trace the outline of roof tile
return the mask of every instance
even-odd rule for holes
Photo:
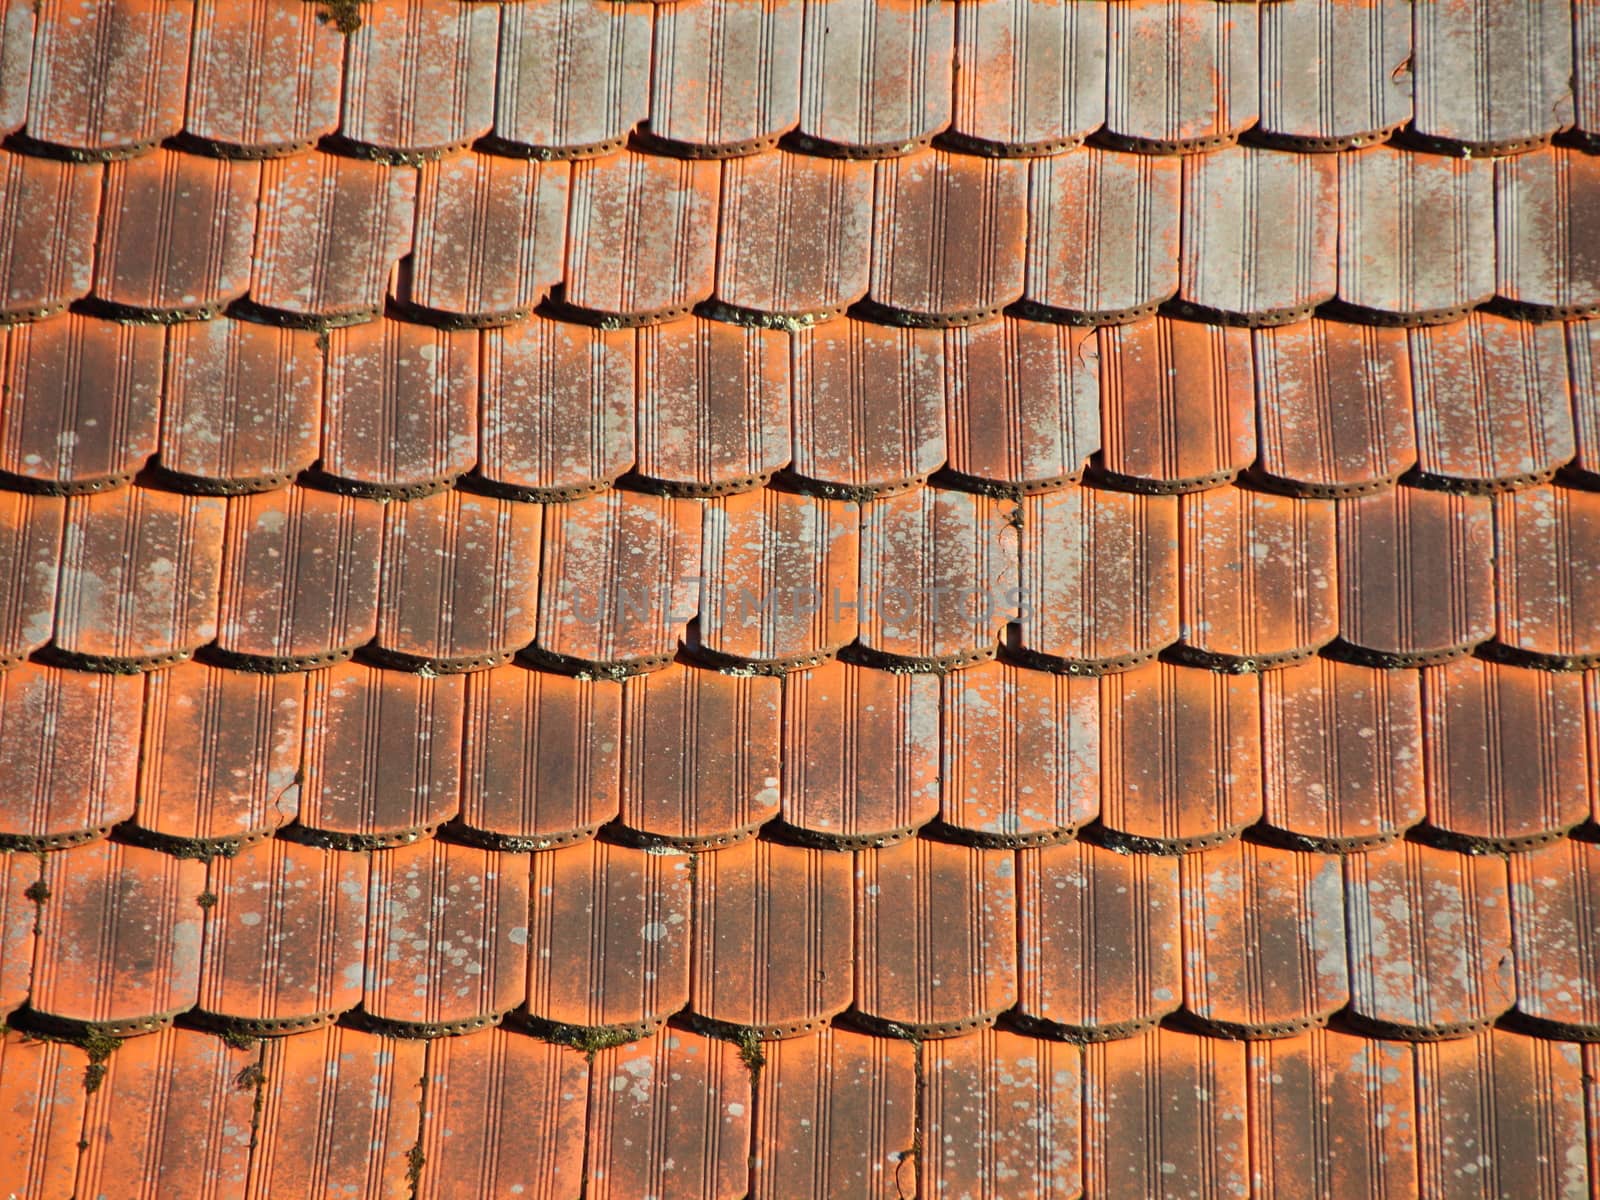
[[[30,84],[37,12],[32,0],[8,0],[0,14],[0,131],[8,134],[20,129],[26,119]]]
[[[61,498],[6,491],[0,493],[0,560],[12,564],[0,584],[0,668],[10,667],[47,643],[53,634],[58,562],[64,523],[65,503]]]
[[[1495,498],[1498,643],[1549,666],[1591,666],[1600,663],[1600,495],[1578,488],[1541,486]]]
[[[67,1042],[35,1039],[14,1030],[0,1037],[0,1112],[6,1118],[0,1121],[0,1187],[19,1196],[73,1194],[87,1095],[83,1085],[90,1065],[86,1051]]]
[[[0,1009],[9,1012],[23,1006],[28,997],[35,947],[36,901],[28,894],[41,877],[42,865],[35,856],[12,853],[0,857]],[[0,1041],[0,1081],[4,1080],[7,1045]],[[0,1150],[0,1180],[4,1179],[4,1165],[8,1160],[5,1150]],[[848,913],[849,886],[847,881],[843,888]],[[847,861],[841,856],[830,856],[848,867]],[[845,974],[848,989],[848,970]]]
[[[96,165],[79,165],[0,149],[0,271],[5,286],[0,293],[0,311],[9,319],[31,319],[59,312],[71,301],[87,295],[91,285],[103,169]],[[12,5],[7,12],[32,7]]]
[[[1113,140],[1152,154],[1212,149],[1232,142],[1241,130],[1257,121],[1257,10],[1255,5],[1193,4],[1185,0],[1136,0],[1109,5],[1106,133]]]
[[[1410,81],[1412,6],[1404,0],[1295,0],[1261,6],[1261,131],[1284,144],[1301,150],[1329,150],[1350,148],[1381,140],[1410,119],[1412,108]]]
[[[1518,1014],[1532,1020],[1548,1035],[1593,1037],[1600,1029],[1600,938],[1591,915],[1600,909],[1600,846],[1570,838],[1510,857],[1512,924]]]
[[[1600,207],[1600,159],[1561,147],[1501,160],[1496,163],[1497,236],[1497,294],[1537,317],[1600,316]]]
[[[1570,86],[1574,88],[1576,124],[1591,149],[1596,148],[1596,140],[1600,135],[1600,54],[1595,53],[1600,49],[1600,10],[1589,0],[1581,0],[1571,7],[1574,43],[1573,72]]]
[[[1600,318],[1566,323],[1578,453],[1573,469],[1591,477],[1600,477]]]

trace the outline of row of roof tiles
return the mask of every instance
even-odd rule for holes
[[[119,157],[182,135],[223,156],[275,156],[332,136],[365,155],[430,156],[484,138],[526,157],[574,157],[614,149],[636,130],[656,149],[692,157],[748,154],[793,133],[813,149],[844,156],[898,155],[945,131],[966,148],[992,155],[1047,153],[1095,134],[1151,153],[1212,149],[1250,129],[1312,151],[1382,139],[1404,126],[1457,152],[1517,152],[1568,129],[1600,134],[1600,23],[1589,0],[1493,5],[1475,0],[1290,0],[1260,6],[1189,0],[986,0],[956,4],[911,0],[688,0],[662,5],[575,0],[469,4],[451,0],[390,0],[335,6],[288,0],[252,0],[209,9],[171,0],[9,0],[0,132],[20,131],[40,149],[74,157]]]

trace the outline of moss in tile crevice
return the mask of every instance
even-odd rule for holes
[[[331,22],[341,34],[348,36],[360,29],[363,23],[360,0],[320,0],[320,6],[323,10],[325,19]]]

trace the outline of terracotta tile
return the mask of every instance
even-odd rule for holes
[[[161,0],[39,0],[26,130],[30,138],[90,157],[113,157],[137,151],[181,130],[193,9],[187,5],[172,5]]]
[[[764,322],[808,322],[832,316],[866,295],[870,275],[872,231],[873,167],[857,162],[776,151],[728,161],[723,167],[720,228],[718,233],[716,300]]]
[[[26,662],[0,675],[0,777],[8,781],[0,822],[0,842],[38,847],[66,844],[98,834],[133,814],[137,774],[144,680],[136,676],[101,674]]]
[[[952,58],[955,18],[950,7],[913,0],[811,0],[806,4],[802,59],[800,132],[808,140],[831,144],[838,152],[853,156],[874,157],[904,153],[945,127],[950,119]]]
[[[437,489],[471,468],[476,461],[479,346],[476,331],[445,331],[423,325],[385,319],[333,331],[328,339],[322,469],[359,494],[406,497]]]
[[[916,1051],[908,1041],[864,1035],[837,1028],[764,1046],[767,1063],[758,1080],[751,1197],[761,1200],[808,1197],[818,1200],[898,1200],[915,1192],[917,1159],[916,1120],[917,1106]]]
[[[1424,793],[1421,700],[1418,672],[1385,670],[1319,657],[1302,664],[1264,674],[1261,679],[1263,752],[1266,822],[1276,830],[1327,850],[1356,850],[1392,839],[1424,819]]]
[[[1182,496],[1180,503],[1182,582],[1181,625],[1184,645],[1206,660],[1233,668],[1268,667],[1304,658],[1334,639],[1338,633],[1335,505],[1332,501],[1293,498],[1227,486]]]
[[[1497,248],[1497,294],[1505,300],[1539,318],[1600,315],[1600,217],[1600,161],[1576,151],[1563,148],[1541,151],[1496,162]]]
[[[212,497],[189,497],[143,488],[126,489],[69,499],[59,584],[54,645],[60,651],[92,665],[152,667],[180,660],[216,636],[226,501]]]
[[[1491,298],[1495,289],[1494,266],[1493,165],[1487,160],[1412,153],[1379,146],[1340,156],[1339,300],[1387,323],[1409,324],[1453,319]],[[1412,253],[1400,247],[1427,246],[1427,253]]]
[[[319,455],[322,411],[322,362],[315,333],[224,318],[178,325],[169,330],[162,398],[160,464],[164,470],[182,476],[186,487],[221,492],[255,491],[280,486],[313,464]]]
[[[1348,1001],[1341,859],[1336,855],[1242,843],[1184,856],[1179,859],[1184,941],[1184,1007],[1191,1016],[1220,1032],[1245,1036],[1282,1036],[1319,1024]]]
[[[1416,413],[1419,469],[1426,478],[1467,490],[1496,490],[1544,480],[1576,454],[1568,385],[1564,340],[1559,325],[1533,325],[1476,312],[1466,321],[1409,332]]]
[[[635,458],[635,335],[632,330],[604,330],[535,316],[513,327],[487,330],[481,336],[481,414],[479,472],[501,489],[525,499],[568,500],[603,488],[632,465]]]
[[[1226,841],[1262,816],[1263,800],[1257,676],[1219,674],[1200,668],[1153,663],[1101,679],[1102,761],[1102,822],[1113,833],[1168,849],[1188,849]],[[1152,740],[1162,753],[1151,754]]]
[[[416,172],[351,158],[311,152],[266,163],[262,169],[262,196],[250,299],[302,323],[364,321],[379,314],[394,263],[411,251]]]
[[[36,856],[18,853],[0,855],[0,1009],[9,1012],[23,1006],[27,1000],[35,951],[34,927],[38,908],[28,892],[40,878],[43,865]],[[0,1042],[0,1080],[4,1080],[6,1044]],[[845,920],[848,920],[848,881],[842,887],[845,907]],[[0,1173],[4,1173],[7,1156],[0,1141]],[[847,1004],[849,975],[847,969],[844,976]],[[831,856],[844,865],[848,862],[843,856]],[[849,951],[847,947],[844,954],[847,967]]]
[[[1255,1042],[1248,1047],[1248,1072],[1252,1117],[1250,1128],[1254,1183],[1264,1200],[1310,1200],[1318,1196],[1416,1196],[1417,1122],[1412,1050],[1402,1043],[1377,1041],[1342,1033],[1315,1029],[1299,1037]]]
[[[0,276],[6,281],[0,293],[0,311],[9,319],[31,319],[55,313],[90,291],[103,167],[73,164],[35,156],[0,151]]]
[[[768,147],[798,123],[802,0],[763,0],[759,3],[742,3],[737,0],[688,0],[659,9],[655,19],[649,136],[686,155],[724,157]]]
[[[494,127],[495,140],[532,149],[540,156],[573,157],[619,149],[630,129],[648,116],[653,5],[646,3],[614,3],[609,0],[547,0],[543,3],[509,6],[502,9]]]
[[[0,9],[0,130],[8,134],[20,129],[26,119],[28,96],[31,79],[35,27],[37,14],[31,0],[8,0]]]
[[[1600,942],[1591,915],[1600,903],[1600,845],[1562,838],[1551,845],[1510,856],[1512,932],[1516,974],[1517,1011],[1549,1035],[1593,1037],[1600,1027]]]
[[[1017,924],[1014,880],[1016,860],[1011,851],[982,849],[918,838],[889,847],[861,852],[855,862],[858,963],[855,1006],[862,1015],[897,1029],[940,1038],[987,1023],[1017,1002]]]
[[[845,604],[857,598],[859,583],[859,509],[855,504],[764,488],[724,498],[706,507],[703,531],[703,572],[705,586],[697,630],[696,651],[717,659],[776,668],[817,665],[857,637],[859,609]]]
[[[921,1092],[925,1145],[931,1149],[923,1163],[921,1182],[925,1195],[1000,1196],[1051,1198],[1081,1195],[1083,1186],[1080,1129],[1080,1048],[986,1029],[968,1036],[927,1042]]]
[[[565,284],[560,299],[593,319],[641,324],[681,315],[713,293],[715,271],[720,168],[714,163],[647,156],[628,152],[577,164],[572,169]]]
[[[1504,860],[1490,856],[1471,856],[1406,841],[1346,857],[1346,927],[1350,955],[1351,1015],[1393,1036],[1425,1040],[1458,1036],[1487,1024],[1511,1008],[1514,994],[1507,874]]]
[[[686,855],[657,853],[600,842],[586,842],[533,855],[529,953],[528,1012],[533,1018],[563,1025],[619,1028],[642,1033],[684,1008],[689,998],[691,894],[691,859]]]
[[[1232,142],[1240,131],[1257,120],[1257,7],[1196,5],[1183,0],[1137,0],[1109,5],[1106,135],[1150,154],[1212,149]]]
[[[83,1049],[65,1042],[29,1039],[24,1033],[9,1032],[0,1039],[0,1121],[0,1186],[11,1196],[72,1195],[87,1097],[83,1086],[90,1059]]]
[[[877,168],[872,275],[869,299],[909,324],[942,326],[963,323],[994,314],[1023,295],[1026,236],[1027,168],[1019,162],[928,150],[880,163]]]
[[[1423,671],[1422,686],[1429,824],[1484,847],[1511,848],[1540,843],[1584,821],[1590,808],[1590,780],[1596,774],[1585,742],[1583,682],[1578,673],[1557,673],[1470,658]]]
[[[1063,317],[1079,325],[1127,321],[1153,312],[1156,306],[1176,293],[1179,284],[1181,169],[1179,160],[1086,147],[1030,163],[1029,225],[1024,307],[1042,309],[1041,317]]]
[[[636,470],[645,481],[677,495],[711,496],[758,487],[790,459],[790,345],[784,333],[692,317],[638,332],[638,450]]]
[[[1250,1196],[1248,1093],[1245,1044],[1160,1028],[1130,1039],[1089,1045],[1084,1054],[1083,1171],[1088,1181],[1103,1181],[1112,1189],[1099,1195],[1139,1195],[1174,1200],[1184,1192],[1214,1200]]]
[[[291,0],[257,0],[251,4],[199,7],[195,13],[184,133],[191,137],[245,156],[275,156],[299,150],[337,128],[345,45],[335,23],[319,10]]]
[[[1085,486],[1026,499],[1022,505],[1020,649],[1026,656],[1043,658],[1049,666],[1087,674],[1126,669],[1150,658],[1178,638],[1179,563],[1178,506],[1174,497],[1142,496]]]
[[[853,320],[838,320],[794,334],[793,403],[793,470],[808,486],[824,495],[847,495],[853,498],[904,488],[923,480],[946,460],[943,397],[945,367],[941,334],[931,330],[896,328]]]
[[[198,1007],[203,1012],[244,1030],[279,1032],[317,1024],[355,1008],[361,1001],[368,913],[368,856],[310,846],[278,837],[211,860],[207,887],[217,902],[206,914]]]
[[[1412,65],[1411,8],[1404,0],[1295,0],[1263,7],[1260,14],[1261,133],[1301,151],[1346,149],[1385,139],[1412,116],[1411,69]]]
[[[459,802],[465,681],[458,676],[427,677],[350,663],[309,676],[305,733],[305,763],[299,810],[299,824],[329,840],[357,849],[407,844],[455,815]]]
[[[242,1197],[249,1164],[255,1087],[240,1083],[241,1073],[258,1069],[260,1049],[232,1049],[221,1038],[190,1029],[167,1029],[148,1037],[130,1039],[106,1060],[104,1080],[87,1101],[76,1194],[102,1197],[134,1181],[149,1194],[183,1195],[202,1200]]]
[[[1487,497],[1453,495],[1406,487],[1377,495],[1342,501],[1338,506],[1339,534],[1340,632],[1344,641],[1386,666],[1414,665],[1453,657],[1494,635],[1492,508]]]
[[[697,1196],[709,1200],[733,1200],[746,1194],[752,1125],[750,1075],[735,1044],[672,1028],[646,1040],[599,1051],[591,1068],[589,1131],[585,1155],[586,1197],[592,1200],[622,1200],[642,1196]]]
[[[473,833],[511,849],[537,849],[585,837],[618,815],[620,804],[621,755],[621,689],[616,685],[510,665],[470,676],[467,681],[461,821]]]
[[[5,383],[8,403],[0,422],[0,470],[27,481],[31,487],[67,493],[96,491],[127,482],[156,451],[162,374],[163,332],[157,326],[122,324],[77,313],[35,324],[14,326],[7,334]]]
[[[376,1200],[402,1200],[413,1193],[407,1176],[410,1152],[416,1139],[427,1044],[419,1040],[385,1038],[335,1026],[264,1043],[262,1066],[266,1077],[250,1171],[249,1200],[290,1195],[358,1195]]]
[[[0,560],[12,564],[0,588],[0,668],[9,668],[48,642],[53,634],[57,568],[64,524],[65,502],[59,498],[0,490]]]
[[[1246,330],[1157,317],[1129,325],[1100,330],[1104,472],[1120,486],[1142,491],[1176,492],[1198,490],[1231,480],[1256,458],[1255,391],[1251,336]]]
[[[547,509],[539,606],[539,655],[586,670],[596,666],[627,673],[659,668],[674,656],[684,628],[696,611],[700,558],[701,513],[695,502],[627,492],[614,492]]]
[[[147,833],[215,848],[237,847],[243,839],[263,835],[293,819],[298,807],[304,679],[296,674],[266,675],[191,662],[150,675],[146,694],[136,824]]]
[[[1595,53],[1600,47],[1600,11],[1591,0],[1578,0],[1571,9],[1574,45],[1573,73],[1570,85],[1574,88],[1576,124],[1592,149],[1600,132],[1600,60]],[[1599,1149],[1594,1154],[1600,1156]]]
[[[561,280],[565,251],[568,168],[564,165],[468,152],[424,165],[418,175],[415,247],[399,280],[398,301],[453,322],[500,324],[523,317]]]
[[[193,1006],[197,998],[203,910],[198,901],[205,888],[204,863],[173,858],[159,851],[102,840],[46,856],[42,880],[48,898],[39,908],[38,937],[29,1006],[47,1017],[94,1024],[118,1035],[148,1030]]]
[[[1315,319],[1301,324],[1258,330],[1254,336],[1254,363],[1257,375],[1259,458],[1253,470],[1276,486],[1313,497],[1351,495],[1385,488],[1415,464],[1416,456],[1408,343],[1404,330]]]
[[[712,669],[673,664],[660,671],[627,680],[623,686],[623,716],[621,821],[627,828],[650,839],[691,848],[718,846],[748,835],[779,813],[782,682],[776,677],[726,674]]]
[[[939,681],[934,675],[897,673],[836,661],[806,672],[791,673],[784,680],[782,816],[788,824],[833,844],[855,845],[885,842],[919,827],[937,816],[939,797]]]
[[[340,496],[308,488],[293,487],[229,501],[217,647],[228,655],[266,661],[264,665],[305,669],[348,657],[350,651],[370,640],[376,631],[383,509],[377,502]]]
[[[784,1037],[812,1031],[848,1007],[853,997],[852,856],[836,852],[756,840],[699,856],[695,861],[694,932],[690,1003],[698,1017],[725,1025],[752,1029],[761,1037]]]
[[[582,1183],[589,1068],[579,1051],[493,1028],[470,1036],[435,1039],[427,1045],[427,1102],[420,1141],[423,1166],[417,1182],[416,1200],[438,1200],[465,1195],[504,1195],[549,1200],[576,1194]]]
[[[1600,611],[1595,604],[1600,577],[1600,495],[1570,487],[1536,487],[1495,498],[1498,642],[1551,666],[1591,666],[1600,660]]]
[[[1578,454],[1571,468],[1590,477],[1600,477],[1600,319],[1566,323]]]
[[[535,630],[542,509],[537,505],[454,491],[386,507],[384,555],[376,644],[382,654],[395,656],[406,665],[424,665],[435,671],[476,670],[508,660],[515,651],[532,642]]]

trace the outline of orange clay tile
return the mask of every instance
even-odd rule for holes
[[[427,1103],[420,1142],[422,1168],[417,1181],[416,1200],[446,1200],[464,1195],[527,1197],[531,1200],[551,1200],[576,1194],[583,1182],[583,1157],[590,1069],[580,1051],[494,1028],[466,1037],[436,1039],[427,1044]]]
[[[1276,486],[1302,495],[1335,497],[1379,490],[1400,477],[1416,462],[1409,354],[1404,330],[1315,319],[1301,324],[1259,330],[1254,336],[1254,360],[1260,394],[1271,401],[1258,404],[1259,457],[1253,471]]]
[[[1201,668],[1152,663],[1125,673],[1101,678],[1102,764],[1102,821],[1109,832],[1169,849],[1189,849],[1226,841],[1261,817],[1263,807],[1261,751],[1257,676],[1218,674]],[[1161,753],[1151,753],[1153,741]]]
[[[443,487],[476,463],[479,337],[474,331],[447,331],[417,324],[384,319],[333,331],[328,338],[321,468],[346,491],[383,497],[410,497]]]
[[[1338,634],[1335,509],[1332,501],[1293,498],[1224,486],[1180,498],[1182,582],[1180,616],[1183,645],[1206,661],[1237,668],[1270,666],[1305,658]]]
[[[31,319],[60,311],[71,301],[86,295],[91,286],[102,168],[0,151],[0,276],[5,282],[0,292],[0,312],[8,319]]]
[[[1578,455],[1571,468],[1574,473],[1590,479],[1600,476],[1600,319],[1567,323],[1573,406],[1577,439]]]
[[[1265,822],[1278,832],[1326,850],[1349,851],[1390,840],[1422,821],[1424,814],[1424,766],[1419,673],[1411,671],[1391,671],[1317,657],[1308,662],[1265,673],[1261,678]]]
[[[119,1036],[149,1030],[193,1006],[197,999],[203,910],[198,900],[206,888],[204,863],[174,858],[160,851],[102,840],[46,856],[41,887],[48,898],[39,906],[38,937],[29,1007],[50,1018],[96,1025]]]
[[[1494,631],[1492,506],[1486,497],[1452,495],[1405,487],[1382,494],[1344,501],[1338,505],[1339,537],[1340,633],[1344,641],[1383,665],[1412,665],[1450,658],[1491,637]]]
[[[1600,61],[1595,52],[1600,46],[1600,14],[1592,3],[1581,3],[1573,7],[1574,63],[1572,85],[1575,95],[1576,124],[1585,145],[1594,148],[1600,129]],[[1592,1158],[1600,1158],[1600,1148],[1592,1152]]]
[[[1546,318],[1600,315],[1600,225],[1594,213],[1600,210],[1600,160],[1563,147],[1501,160],[1496,165],[1497,241],[1497,294],[1533,316]]]
[[[684,628],[696,613],[700,570],[701,513],[696,502],[628,492],[612,492],[563,505],[552,505],[546,510],[540,592],[537,648],[540,656],[581,669],[603,668],[624,674],[661,667],[675,654]]]
[[[468,677],[463,745],[461,823],[467,836],[509,849],[539,849],[587,836],[619,813],[622,745],[620,687],[611,681],[587,681],[513,664]]]
[[[528,500],[569,500],[603,488],[632,465],[635,458],[635,333],[631,330],[604,330],[535,316],[514,326],[482,333],[480,475],[497,489]]]
[[[817,665],[857,637],[859,612],[841,602],[855,600],[859,587],[859,509],[855,504],[763,488],[725,498],[706,507],[703,534],[703,572],[705,584],[694,649],[715,659],[775,668]]]
[[[801,0],[760,0],[759,4],[730,0],[687,0],[658,10],[654,24],[654,55],[648,135],[662,148],[689,156],[732,157],[773,145],[779,135],[795,127],[799,118],[800,45],[803,7]]]
[[[0,560],[11,564],[0,584],[0,668],[9,667],[49,641],[53,631],[57,575],[56,566],[60,551],[66,503],[61,498],[7,491],[0,493]]]
[[[852,856],[836,852],[757,840],[699,856],[695,861],[693,952],[690,979],[690,1005],[696,1016],[721,1025],[752,1029],[761,1037],[783,1037],[812,1031],[848,1007],[853,997]]]
[[[858,952],[855,1009],[874,1023],[927,1036],[946,1036],[988,1023],[1017,1002],[1017,924],[1015,888],[1016,858],[1009,850],[986,850],[920,838],[860,854],[856,858],[856,924]]]
[[[0,417],[0,472],[19,477],[32,489],[74,493],[102,490],[128,481],[156,451],[164,333],[157,326],[122,324],[74,313],[36,324],[13,327],[6,336],[6,411]]]
[[[14,132],[25,122],[32,67],[33,45],[37,15],[32,4],[13,0],[4,7],[4,15],[0,19],[0,130],[7,134]]]
[[[37,918],[37,903],[29,893],[40,878],[43,864],[35,856],[17,853],[0,855],[0,1011],[9,1012],[23,1006],[28,997],[35,946],[34,924]],[[846,982],[846,1002],[848,1004],[849,952],[846,938],[843,978]],[[848,881],[843,887],[846,922],[848,918]],[[4,1074],[4,1045],[0,1043],[0,1077]],[[4,1170],[5,1155],[0,1151],[0,1171]],[[842,863],[848,863],[842,856],[835,856]]]
[[[1512,935],[1516,973],[1517,1012],[1551,1037],[1578,1036],[1591,1041],[1600,1030],[1600,936],[1591,915],[1600,910],[1600,845],[1563,838],[1547,847],[1510,855]]]
[[[1019,162],[928,150],[880,163],[877,168],[870,302],[891,311],[895,320],[918,325],[953,325],[992,315],[1023,295],[1026,233],[1027,168]]]
[[[691,860],[687,855],[658,853],[601,842],[588,842],[532,855],[527,1014],[539,1021],[568,1026],[620,1028],[641,1035],[684,1007],[688,1001],[692,913]]]
[[[115,666],[155,666],[179,660],[216,636],[226,502],[216,497],[189,497],[134,486],[96,495],[76,496],[68,500],[56,619],[55,648],[83,662]]]
[[[489,1023],[524,1002],[527,984],[529,861],[526,855],[490,851],[426,838],[416,844],[372,853],[363,1008],[364,1015],[412,1035],[462,1032]]]
[[[378,502],[339,496],[308,488],[294,487],[230,500],[229,505],[217,645],[224,653],[257,662],[270,669],[303,669],[336,661],[371,639],[376,630],[383,510]]]
[[[72,1196],[87,1098],[84,1085],[90,1062],[85,1050],[66,1042],[29,1039],[25,1034],[12,1031],[0,1036],[0,1187],[9,1196]]]
[[[1600,496],[1588,491],[1565,487],[1536,487],[1495,498],[1498,643],[1549,666],[1591,666],[1600,661],[1600,542]]]
[[[854,320],[838,320],[794,334],[794,471],[806,488],[824,495],[861,496],[903,489],[923,480],[946,458],[943,408],[944,366],[941,335],[937,331],[888,327]]]
[[[1260,16],[1260,130],[1276,143],[1304,151],[1343,149],[1383,140],[1411,116],[1411,8],[1401,0],[1303,0],[1299,3],[1263,6]]]
[[[1136,0],[1108,5],[1107,101],[1105,134],[1111,141],[1150,154],[1214,149],[1228,144],[1257,119],[1257,18],[1255,6],[1195,5],[1183,0]]]
[[[360,1196],[378,1200],[404,1200],[414,1193],[407,1174],[417,1134],[427,1045],[419,1040],[385,1038],[352,1029],[333,1027],[264,1042],[262,1057],[263,1076],[247,1200],[270,1200],[282,1196]]]
[[[1582,676],[1467,658],[1423,671],[1422,686],[1429,825],[1483,847],[1516,848],[1547,841],[1587,819],[1596,769],[1586,745]]]
[[[917,1050],[905,1040],[868,1036],[839,1028],[826,1028],[813,1035],[775,1042],[764,1047],[766,1063],[757,1082],[752,1197],[810,1197],[816,1200],[900,1200],[915,1193],[917,1178]]]
[[[205,144],[246,157],[273,157],[299,150],[337,127],[345,42],[326,14],[293,0],[255,0],[251,3],[196,8],[184,134]]]
[[[925,1156],[920,1180],[926,1195],[943,1196],[1056,1198],[1083,1194],[1080,1130],[1081,1051],[1076,1046],[1023,1037],[1013,1033],[984,1030],[969,1035],[925,1042],[922,1087]]]
[[[728,161],[723,170],[720,231],[718,236],[716,302],[762,323],[802,322],[832,316],[867,294],[871,264],[873,168],[862,163],[776,151]]]
[[[640,324],[680,315],[712,293],[714,284],[720,168],[713,162],[670,159],[627,152],[577,164],[572,168],[565,282],[560,298],[588,319]]]
[[[136,676],[100,674],[26,662],[0,675],[0,778],[7,780],[0,806],[0,844],[36,848],[69,843],[97,835],[133,814],[144,681]]]
[[[300,788],[299,824],[325,839],[354,849],[407,844],[454,816],[458,810],[465,683],[460,676],[427,677],[348,662],[314,674],[309,679],[306,707],[304,778]]]
[[[1410,842],[1401,842],[1346,858],[1346,896],[1352,1016],[1363,1024],[1397,1037],[1425,1040],[1455,1037],[1486,1025],[1511,1008],[1514,993],[1507,869],[1503,858],[1472,856]]]
[[[945,675],[942,684],[942,721],[941,822],[965,838],[998,845],[1026,845],[1057,839],[1098,816],[1100,802],[1098,688],[1091,679],[1033,670],[1008,663],[988,663]]]
[[[266,163],[262,168],[261,201],[250,298],[257,305],[284,314],[284,319],[305,324],[369,320],[380,312],[393,265],[411,250],[416,172],[346,157],[310,152]]]
[[[897,673],[836,661],[808,671],[791,673],[784,680],[782,807],[784,822],[832,845],[875,844],[893,840],[927,823],[937,815],[939,796],[939,681],[934,675]]]
[[[444,321],[497,324],[525,316],[561,279],[565,246],[568,175],[567,166],[467,152],[424,165],[419,174],[415,246],[396,298]]]
[[[686,496],[712,496],[759,487],[790,460],[790,345],[785,334],[692,317],[638,332],[638,446],[636,470],[646,486]]]
[[[589,1129],[585,1158],[585,1200],[631,1200],[635,1197],[674,1195],[694,1180],[692,1194],[705,1200],[738,1200],[747,1194],[752,1116],[751,1075],[734,1042],[707,1038],[681,1029],[667,1029],[645,1040],[597,1052],[591,1067]]]
[[[1121,670],[1145,661],[1178,638],[1179,579],[1177,501],[1172,497],[1142,496],[1096,488],[1075,487],[1022,502],[1020,648],[1026,655],[1043,659],[1051,667],[1077,673]]]
[[[136,825],[146,833],[215,849],[237,847],[242,840],[263,835],[293,819],[298,807],[304,679],[297,674],[263,675],[192,662],[151,674],[147,682]]]
[[[276,837],[211,860],[207,886],[217,903],[206,912],[198,1011],[241,1031],[273,1033],[315,1025],[353,1009],[361,1002],[368,912],[368,856],[316,847]]]
[[[783,683],[776,677],[726,674],[708,668],[671,664],[662,670],[629,679],[623,685],[621,824],[649,840],[693,848],[721,845],[749,835],[778,814]]]

